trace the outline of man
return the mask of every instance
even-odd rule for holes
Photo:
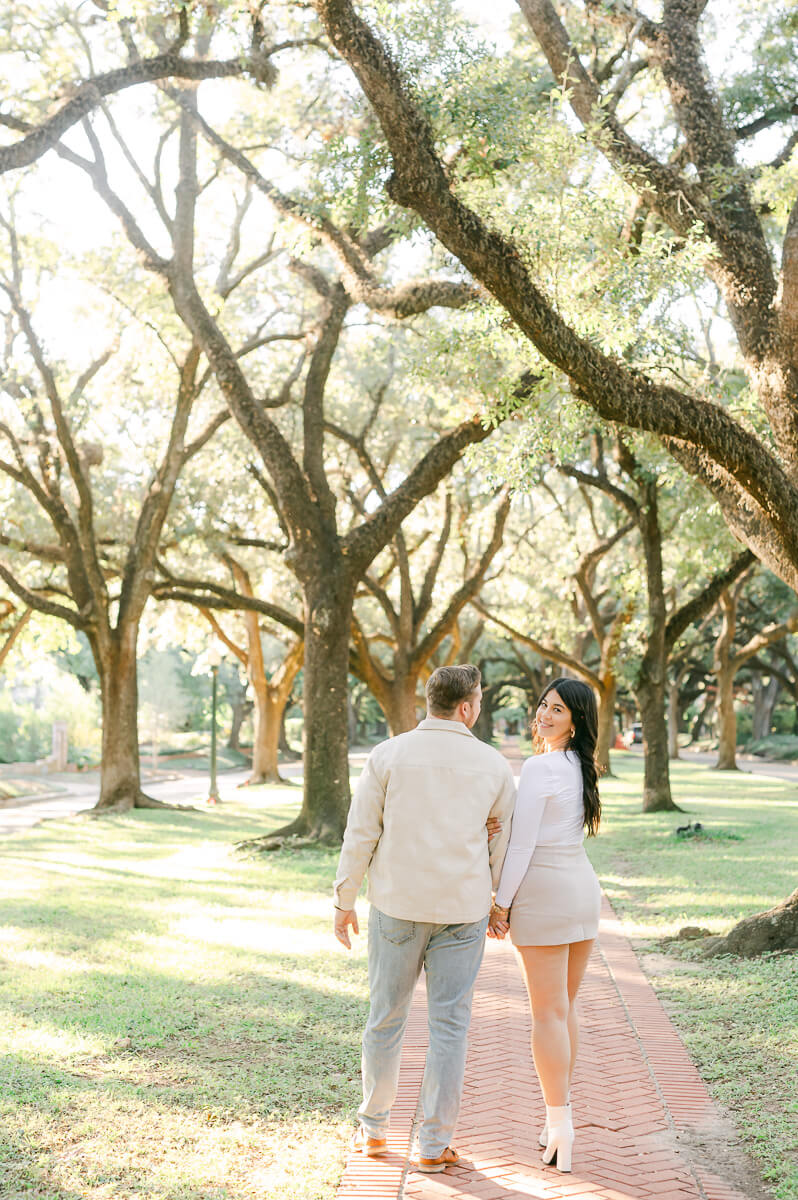
[[[419,1135],[419,1170],[438,1173],[459,1160],[449,1144],[460,1108],[473,987],[482,958],[492,891],[497,885],[508,840],[515,797],[514,779],[507,759],[470,733],[481,708],[480,671],[472,665],[437,667],[426,684],[427,716],[417,728],[376,746],[369,756],[352,800],[334,890],[336,937],[350,949],[349,928],[358,933],[355,900],[366,869],[371,907],[368,935],[370,1013],[364,1034],[362,1060],[363,1096],[355,1144],[372,1158],[385,1152],[389,1115],[396,1093],[403,1038],[416,981],[425,967],[430,1039],[421,1093],[423,1120]],[[502,822],[501,832],[489,844],[485,821],[491,816]]]

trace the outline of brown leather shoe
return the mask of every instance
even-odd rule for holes
[[[354,1135],[352,1143],[352,1148],[357,1151],[364,1153],[369,1157],[377,1157],[387,1153],[387,1138],[378,1139],[370,1137],[366,1132],[363,1126],[359,1126]]]
[[[419,1157],[418,1162],[418,1170],[425,1173],[435,1173],[442,1172],[446,1167],[455,1165],[459,1163],[459,1155],[452,1147],[446,1147],[437,1158],[429,1158]]]

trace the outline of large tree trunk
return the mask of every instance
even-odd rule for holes
[[[242,725],[247,716],[253,707],[252,701],[247,700],[243,693],[241,698],[232,704],[232,719],[230,733],[227,743],[227,748],[241,752],[240,740]]]
[[[702,957],[713,957],[723,954],[734,954],[744,957],[754,957],[767,952],[798,949],[798,888],[790,896],[773,908],[741,920],[726,936],[707,939],[703,949]]]
[[[715,769],[726,770],[736,770],[736,716],[734,710],[734,680],[737,668],[733,661],[733,644],[736,631],[736,622],[738,591],[727,588],[720,594],[719,605],[722,615],[721,629],[715,644],[713,666],[717,681],[717,700],[718,758]]]
[[[611,775],[610,751],[614,744],[615,722],[615,702],[617,690],[617,679],[613,673],[609,672],[602,677],[603,688],[599,696],[598,711],[598,734],[596,752],[596,760],[601,773],[606,776]]]
[[[141,792],[137,715],[138,704],[136,651],[138,626],[131,622],[121,632],[113,631],[109,637],[91,642],[100,681],[102,704],[102,750],[100,794],[94,812],[123,812],[138,807],[167,807]]]
[[[263,678],[256,686],[253,681],[254,704],[253,721],[253,747],[252,772],[248,783],[253,785],[265,783],[282,782],[278,769],[279,745],[282,714],[285,708],[285,699],[281,699]]]
[[[303,695],[304,709],[304,791],[302,808],[296,820],[269,836],[275,839],[294,835],[340,844],[345,826],[351,797],[349,783],[347,698],[349,666],[349,645],[354,593],[354,585],[347,571],[333,563],[327,571],[320,571],[304,584],[304,619],[305,627]]]
[[[640,710],[643,735],[644,769],[643,812],[676,810],[681,811],[672,799],[669,774],[668,734],[666,718],[666,645],[665,641],[666,609],[663,585],[662,550],[661,532],[658,519],[657,483],[647,480],[643,485],[645,502],[640,509],[640,527],[646,563],[648,616],[647,620],[646,651],[640,666],[635,691]]]
[[[296,643],[289,651],[269,684],[264,676],[259,678],[257,686],[253,683],[255,700],[252,775],[248,782],[252,784],[275,782],[285,782],[279,774],[278,764],[284,716],[296,676],[302,664],[303,650],[301,643]]]
[[[473,734],[488,744],[492,744],[494,736],[494,721],[495,705],[501,689],[488,686],[483,690],[480,714],[472,729]]]
[[[676,760],[680,758],[678,738],[681,717],[680,688],[681,676],[668,685],[668,748],[670,760]]]
[[[305,618],[306,638],[304,664],[304,794],[302,811],[298,820],[300,831],[319,839],[340,842],[345,827],[350,801],[346,694],[348,685],[349,645],[354,589],[349,576],[342,571],[336,577],[322,576],[307,587],[305,595]]]
[[[226,689],[232,712],[231,728],[227,744],[228,748],[240,752],[240,739],[242,726],[246,717],[252,709],[252,703],[246,696],[247,687],[237,672],[231,682]]]
[[[643,812],[670,811],[682,811],[672,800],[669,773],[668,732],[665,716],[665,689],[662,675],[648,675],[649,664],[644,661],[635,694],[639,705],[643,733],[644,779]]]
[[[716,672],[717,682],[718,757],[715,769],[724,770],[737,770],[736,755],[736,746],[737,724],[734,706],[734,682],[735,672],[732,666],[727,662]]]
[[[286,720],[286,714],[291,697],[289,695],[289,700],[283,708],[280,722],[279,743],[278,741],[280,755],[285,759],[289,759],[293,761],[297,761],[301,759],[301,753],[294,749],[288,742],[286,728],[285,724]]]
[[[414,729],[418,723],[417,703],[416,698],[418,675],[404,675],[394,679],[386,693],[381,704],[392,736]]]
[[[715,704],[715,695],[707,691],[704,696],[703,701],[699,706],[690,731],[690,744],[695,743],[701,736],[712,714]]]
[[[752,740],[760,740],[770,736],[774,710],[781,691],[781,681],[775,676],[771,676],[766,685],[762,683],[762,674],[756,671],[752,676],[753,707],[752,730]]]

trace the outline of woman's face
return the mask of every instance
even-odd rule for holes
[[[556,689],[552,689],[541,699],[536,712],[536,723],[538,735],[544,740],[548,749],[563,749],[570,741],[573,725],[572,714],[560,697]]]

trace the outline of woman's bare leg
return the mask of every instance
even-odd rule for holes
[[[547,1107],[566,1105],[571,1065],[571,1043],[569,1033],[569,1000],[568,985],[569,945],[555,946],[518,946],[533,1016],[532,1050],[535,1066]]]
[[[576,997],[583,978],[594,942],[594,938],[570,944],[568,948],[567,985],[568,1002],[569,1004],[567,1022],[570,1046],[569,1087],[572,1079],[578,1052],[579,1042],[579,1031],[575,1003]]]

